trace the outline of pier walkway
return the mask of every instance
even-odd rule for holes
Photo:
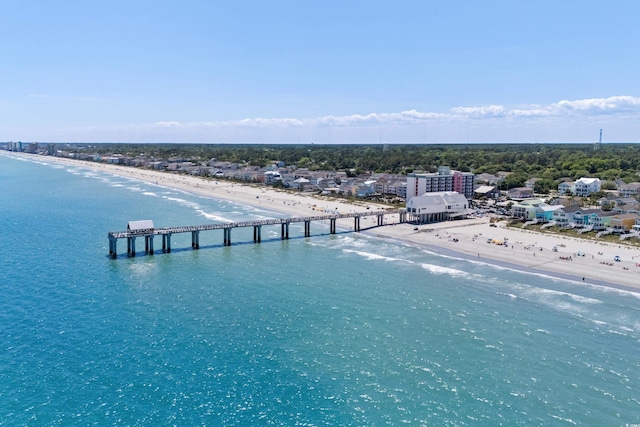
[[[289,239],[289,224],[304,222],[304,237],[311,237],[311,221],[329,221],[331,235],[336,233],[336,219],[353,218],[354,222],[353,231],[360,232],[360,218],[373,216],[377,217],[377,226],[384,226],[384,215],[398,214],[400,223],[406,222],[406,209],[400,209],[376,211],[299,217],[279,218],[260,220],[177,227],[157,228],[152,227],[131,229],[124,231],[108,232],[110,257],[114,259],[117,257],[117,239],[127,239],[127,256],[136,256],[135,242],[137,238],[145,238],[145,252],[150,255],[154,255],[154,236],[162,236],[162,252],[171,253],[171,238],[172,234],[187,233],[192,233],[192,249],[199,249],[200,245],[199,236],[200,231],[223,230],[223,246],[231,246],[231,229],[253,227],[253,243],[261,243],[261,228],[264,226],[281,225],[281,240]],[[145,223],[152,224],[151,221],[137,221],[137,223]]]

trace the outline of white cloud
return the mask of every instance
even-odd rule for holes
[[[505,107],[497,105],[491,105],[484,107],[457,107],[450,109],[454,114],[468,116],[468,117],[481,119],[482,118],[490,118],[501,117],[505,116]]]
[[[508,111],[508,115],[518,118],[525,118],[546,117],[552,115],[552,113],[549,109],[543,108],[536,108],[534,107],[530,109],[516,109]]]
[[[245,119],[237,121],[231,122],[224,122],[228,125],[232,126],[236,125],[246,127],[290,127],[290,126],[294,127],[303,125],[303,122],[301,120],[290,118],[276,118],[272,119],[260,118],[255,118],[253,119]]]
[[[311,118],[248,118],[232,121],[186,122],[170,121],[161,121],[153,124],[153,128],[173,129],[188,132],[214,132],[218,130],[232,131],[237,130],[277,130],[282,131],[300,129],[323,129],[360,128],[384,126],[400,127],[424,124],[445,126],[449,123],[459,124],[468,121],[478,124],[484,120],[519,121],[533,121],[540,119],[585,116],[600,115],[604,112],[610,115],[618,113],[622,114],[637,113],[640,117],[640,98],[629,96],[615,96],[617,97],[587,99],[570,101],[564,100],[546,105],[533,104],[512,109],[499,105],[454,107],[448,113],[428,112],[421,112],[414,109],[395,113],[381,113],[357,114],[341,116],[330,115]]]
[[[45,134],[40,130],[27,135],[17,131],[15,139],[74,141],[198,142],[255,142],[276,143],[287,142],[362,143],[383,141],[388,142],[559,142],[577,142],[592,141],[598,128],[607,128],[606,134],[610,141],[638,141],[640,134],[640,98],[629,96],[613,96],[615,97],[574,100],[564,100],[544,105],[533,104],[514,107],[499,105],[475,106],[458,106],[445,112],[421,111],[413,109],[397,112],[372,112],[367,114],[333,115],[305,118],[268,118],[260,117],[226,121],[163,121],[115,126],[83,127],[49,129]]]
[[[154,127],[165,128],[182,128],[183,126],[180,122],[176,121],[160,121],[162,122],[157,122],[153,124]]]
[[[577,100],[573,101],[563,100],[550,106],[550,109],[560,113],[563,111],[580,112],[605,113],[628,112],[640,112],[640,98],[628,96],[615,96],[613,97]]]

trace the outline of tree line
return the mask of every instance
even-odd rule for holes
[[[627,182],[637,181],[640,168],[640,144],[603,144],[596,150],[593,144],[424,144],[354,145],[278,144],[106,144],[68,144],[68,148],[106,154],[117,153],[132,156],[146,155],[150,157],[166,159],[176,157],[199,161],[211,159],[264,167],[277,161],[282,161],[289,165],[317,170],[349,171],[354,174],[368,172],[405,174],[413,171],[435,172],[439,166],[444,165],[456,170],[478,174],[485,173],[512,172],[502,184],[504,189],[522,186],[526,180],[535,177],[539,178],[536,190],[544,193],[556,188],[560,178],[577,179],[581,177],[597,177],[604,181],[623,180]]]

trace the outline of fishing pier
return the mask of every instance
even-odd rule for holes
[[[311,237],[311,222],[316,221],[329,221],[329,228],[330,234],[336,234],[336,223],[337,219],[354,218],[353,231],[357,232],[361,230],[360,222],[363,217],[377,217],[377,226],[384,226],[384,215],[398,214],[400,223],[406,222],[406,211],[402,209],[391,210],[324,215],[301,217],[280,218],[260,220],[177,227],[155,228],[152,221],[146,220],[129,222],[127,231],[108,232],[109,246],[109,256],[114,260],[117,256],[117,243],[119,239],[127,239],[127,255],[132,257],[136,255],[136,238],[145,239],[145,252],[150,255],[154,255],[154,237],[161,236],[162,242],[162,253],[171,253],[171,235],[185,233],[191,233],[191,249],[200,249],[200,232],[218,230],[223,230],[223,246],[231,246],[231,230],[235,228],[242,228],[253,227],[253,243],[261,243],[261,231],[263,226],[281,225],[281,240],[289,240],[289,224],[304,222],[304,237]]]

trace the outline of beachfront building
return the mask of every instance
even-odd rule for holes
[[[605,230],[608,228],[612,227],[612,219],[616,214],[612,212],[605,212],[603,211],[596,215],[590,218],[590,223],[587,227],[588,229],[597,230]]]
[[[562,209],[562,206],[556,205],[550,205],[545,203],[544,205],[540,206],[536,209],[535,218],[540,222],[549,223],[553,218],[553,213],[558,210]]]
[[[421,223],[429,223],[447,220],[463,218],[470,212],[469,203],[466,197],[460,193],[444,191],[445,192],[433,192],[413,197],[407,202],[406,206],[410,221]]]
[[[599,209],[585,209],[578,206],[561,207],[561,208],[553,212],[552,220],[555,221],[558,226],[563,227],[569,227],[573,228],[578,227],[584,227],[593,223],[593,218],[597,218],[602,211]]]
[[[268,171],[264,172],[264,183],[268,185],[272,185],[279,181],[281,182],[282,181],[282,177],[279,171],[273,170]]]
[[[407,201],[414,197],[423,195],[427,193],[456,192],[471,200],[474,194],[474,174],[469,172],[451,171],[449,167],[444,166],[440,166],[437,173],[411,173],[407,174],[407,184],[406,193]]]
[[[619,214],[611,217],[611,226],[614,230],[614,232],[626,232],[631,231],[633,227],[638,219],[638,215],[634,214]]]
[[[552,220],[554,212],[562,209],[562,205],[550,205],[540,199],[527,199],[513,205],[512,208],[512,217],[529,221],[536,219],[541,222],[548,222]]]

